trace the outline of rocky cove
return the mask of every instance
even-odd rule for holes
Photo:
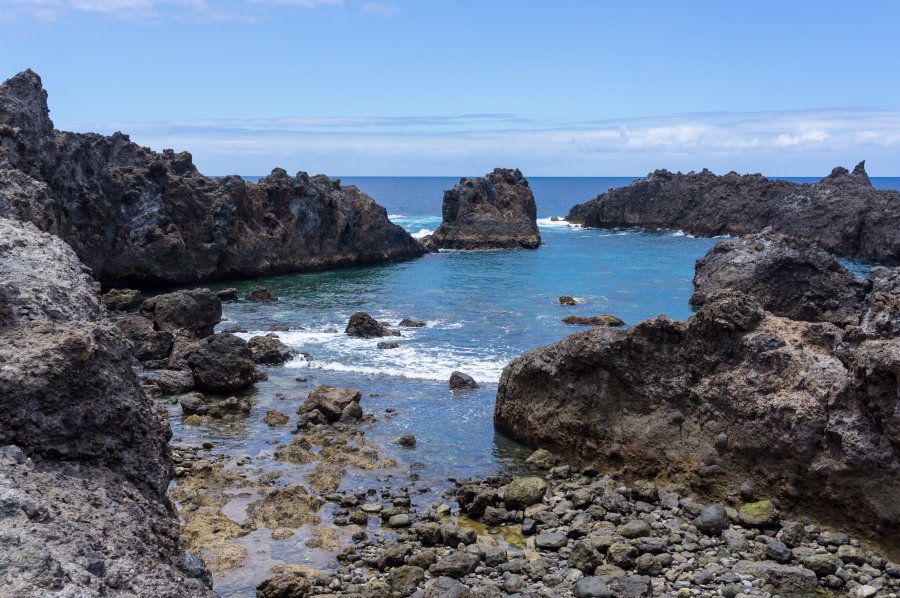
[[[321,265],[382,264],[234,282],[231,278],[311,269],[302,264],[194,276],[180,264],[141,279],[140,292],[115,283],[139,281],[86,267],[76,237],[54,236],[63,224],[0,220],[0,304],[3,468],[0,575],[12,595],[293,596],[892,596],[900,590],[896,563],[897,493],[896,297],[893,270],[839,261],[820,246],[763,228],[739,239],[698,239],[671,232],[585,229],[537,215],[535,198],[557,214],[585,193],[499,169],[483,179],[433,182],[458,215],[466,248],[528,247],[539,230],[537,251],[440,251],[407,262],[381,258],[377,248]],[[362,211],[381,214],[378,234],[410,244],[388,221],[401,221],[413,232],[438,210],[407,214],[407,206],[372,209],[367,199]],[[20,177],[27,128],[14,122],[7,133],[14,160],[3,176]],[[217,243],[193,254],[191,236],[173,229],[188,254],[221,256]],[[158,282],[223,279],[220,283],[160,290]],[[53,181],[33,178],[37,186],[55,194]],[[342,199],[320,190],[324,206]],[[571,325],[600,325],[572,335]],[[102,294],[94,276],[115,289]],[[510,235],[495,228],[509,217]],[[324,176],[322,189],[338,189]]]

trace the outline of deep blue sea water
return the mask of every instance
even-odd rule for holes
[[[402,476],[414,466],[422,478],[417,484],[427,498],[437,498],[450,477],[482,476],[515,468],[527,450],[493,432],[492,415],[498,379],[505,364],[526,350],[558,340],[580,329],[560,323],[565,315],[613,314],[630,325],[661,313],[680,320],[689,316],[694,264],[718,239],[694,238],[677,231],[653,232],[584,229],[549,220],[608,188],[628,184],[633,178],[530,178],[536,199],[543,244],[538,250],[442,252],[406,262],[309,274],[287,275],[215,287],[238,286],[241,296],[255,284],[264,284],[281,298],[275,303],[226,302],[222,327],[238,325],[250,330],[244,337],[267,333],[272,325],[286,325],[292,330],[278,333],[282,341],[314,356],[312,363],[302,359],[266,369],[270,379],[253,390],[254,411],[243,425],[183,426],[174,407],[172,423],[176,436],[188,443],[214,438],[217,452],[250,458],[287,471],[286,480],[296,475],[296,466],[269,463],[273,440],[290,441],[290,430],[269,428],[260,421],[267,410],[275,407],[291,415],[313,385],[353,386],[363,391],[362,406],[380,417],[367,436],[385,445],[400,464],[389,476]],[[386,207],[391,219],[419,237],[439,225],[443,191],[457,182],[457,178],[343,177],[342,183],[356,185]],[[399,349],[378,350],[376,340],[351,339],[342,333],[350,314],[361,310],[395,325],[404,317],[426,320],[426,328],[402,330]],[[316,558],[314,552],[289,542],[274,542],[256,534],[247,540],[270,561],[304,562]],[[241,570],[217,582],[217,589],[228,595],[243,595],[266,572]],[[467,372],[482,384],[478,390],[453,393],[446,384],[453,369]],[[371,487],[379,473],[350,471],[343,487],[350,489]],[[415,450],[401,449],[389,441],[408,432],[419,439]],[[573,308],[558,305],[559,295],[573,295],[582,302]],[[900,178],[873,180],[877,186],[900,188]],[[397,410],[395,418],[382,417],[388,407]],[[296,382],[296,376],[308,377],[305,383]]]

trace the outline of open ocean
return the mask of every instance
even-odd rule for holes
[[[531,178],[544,245],[537,250],[444,252],[405,262],[319,273],[280,276],[212,287],[237,286],[242,295],[258,283],[266,286],[281,298],[277,303],[225,302],[224,315],[229,319],[217,329],[238,325],[249,330],[244,338],[267,333],[273,324],[286,325],[292,330],[278,333],[282,341],[314,356],[312,363],[299,358],[283,366],[266,367],[269,379],[252,390],[254,410],[243,425],[183,426],[176,406],[172,409],[174,435],[189,444],[213,438],[217,451],[237,457],[249,456],[266,467],[291,469],[298,466],[270,462],[273,441],[290,441],[290,430],[269,428],[261,420],[267,409],[277,408],[290,414],[315,384],[358,387],[363,393],[362,407],[380,416],[367,437],[386,446],[399,465],[393,476],[415,468],[428,496],[436,498],[448,487],[447,477],[482,476],[515,468],[528,451],[494,433],[492,415],[497,383],[505,364],[526,350],[558,340],[583,328],[567,326],[559,321],[567,315],[613,314],[630,325],[662,313],[679,320],[689,316],[694,262],[720,239],[695,238],[678,231],[658,232],[582,229],[549,219],[609,188],[629,184],[631,177],[616,178]],[[343,177],[341,182],[357,186],[387,208],[391,220],[420,237],[439,225],[443,191],[457,182],[458,178]],[[240,539],[262,557],[216,582],[216,589],[226,595],[241,595],[251,590],[272,561],[302,562],[322,557],[293,540],[273,541],[265,534]],[[352,339],[342,333],[349,316],[361,310],[396,325],[404,316],[427,321],[426,328],[402,330],[399,349],[377,350],[377,340]],[[482,384],[478,390],[452,393],[446,383],[453,369],[468,373]],[[381,472],[350,471],[341,488],[367,488]],[[401,449],[389,441],[408,432],[419,439],[415,450]],[[900,178],[873,178],[875,186],[900,189]],[[582,301],[575,307],[559,306],[558,296],[571,294]],[[276,393],[302,397],[286,404]],[[398,411],[394,418],[380,417],[389,407]],[[305,385],[295,381],[297,375],[310,379]]]

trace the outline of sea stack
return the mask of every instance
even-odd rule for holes
[[[30,222],[66,241],[99,281],[108,286],[137,288],[307,271],[412,258],[424,253],[420,246],[405,230],[389,221],[386,210],[354,186],[342,186],[338,180],[302,172],[293,177],[278,167],[254,185],[235,175],[217,179],[204,176],[195,168],[190,153],[168,150],[158,153],[134,143],[122,132],[107,136],[56,131],[48,114],[47,95],[37,74],[28,69],[0,85],[0,216]]]
[[[679,229],[694,235],[706,236],[729,235],[736,236],[760,232],[769,226],[775,232],[818,244],[821,248],[841,256],[868,259],[882,263],[900,264],[900,192],[873,188],[866,171],[864,161],[851,170],[839,166],[818,183],[811,184],[769,179],[759,174],[740,175],[734,172],[719,176],[705,169],[699,173],[673,173],[666,170],[657,170],[625,187],[615,188],[571,209],[567,217],[568,222],[596,228],[634,227],[648,229]]]
[[[458,184],[444,192],[442,215],[443,221],[434,234],[422,240],[425,247],[471,250],[486,249],[512,249],[517,248],[534,249],[540,246],[541,239],[536,220],[536,204],[528,182],[518,169],[497,168],[483,178],[462,178]]]

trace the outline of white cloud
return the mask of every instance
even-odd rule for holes
[[[536,175],[628,175],[645,173],[659,167],[687,170],[709,167],[715,171],[761,171],[778,176],[826,173],[839,162],[851,166],[866,157],[872,173],[895,174],[900,161],[900,110],[837,109],[787,112],[702,114],[575,123],[548,123],[502,114],[420,117],[382,117],[198,120],[189,121],[74,124],[57,123],[58,127],[109,133],[119,129],[130,134],[135,141],[159,149],[170,147],[192,151],[200,168],[214,174],[233,172],[255,174],[268,172],[274,165],[338,174],[474,174],[498,164],[516,164]]]
[[[58,20],[72,14],[83,13],[93,13],[128,20],[138,19],[156,21],[163,19],[180,20],[195,18],[210,19],[240,19],[255,20],[260,17],[259,11],[268,6],[295,7],[309,9],[325,6],[338,6],[343,4],[343,0],[1,0],[5,5],[0,11],[0,16],[8,20],[19,18],[38,18],[44,20]]]
[[[378,2],[371,1],[369,2],[365,2],[362,6],[362,11],[365,13],[379,15],[385,17],[394,17],[399,11],[398,7]]]

